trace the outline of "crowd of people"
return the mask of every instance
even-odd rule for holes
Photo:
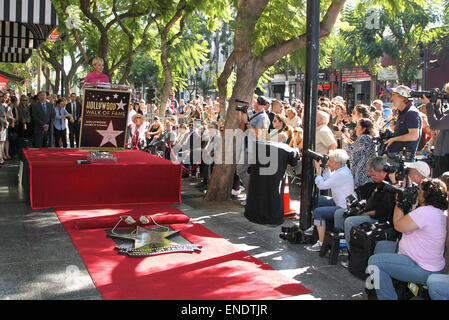
[[[0,91],[0,165],[6,161],[17,158],[20,152],[21,148],[26,147],[67,147],[69,141],[71,149],[78,146],[81,116],[81,105],[79,97],[72,93],[68,102],[64,97],[42,91],[35,95],[18,95],[12,90]]]
[[[396,298],[391,282],[392,278],[429,285],[428,278],[439,288],[449,280],[441,275],[445,265],[444,250],[446,243],[448,198],[446,186],[449,168],[449,139],[444,139],[449,129],[449,122],[444,103],[431,101],[426,97],[412,99],[410,87],[400,86],[392,90],[392,108],[378,100],[350,107],[340,95],[333,98],[321,97],[318,102],[316,121],[315,152],[329,157],[328,165],[323,169],[316,160],[316,185],[320,192],[317,206],[313,212],[313,224],[306,234],[317,228],[318,241],[306,249],[320,252],[328,222],[344,232],[350,254],[350,229],[365,222],[390,221],[403,236],[399,244],[380,242],[368,264],[381,270],[372,277],[378,277],[382,287],[377,292],[379,298],[392,299]],[[190,180],[196,177],[201,179],[200,189],[206,192],[214,166],[214,159],[222,139],[224,119],[218,100],[198,95],[190,101],[178,100],[171,93],[165,110],[161,113],[158,105],[135,99],[129,109],[127,148],[137,148],[183,164],[183,179]],[[0,163],[16,157],[24,143],[38,147],[67,147],[69,142],[71,149],[78,146],[81,105],[78,97],[73,93],[68,103],[64,98],[42,92],[35,96],[22,95],[18,97],[14,92],[2,91],[0,95],[0,121],[2,129],[0,135]],[[243,196],[249,192],[249,155],[254,141],[265,140],[286,145],[303,152],[303,103],[296,99],[291,103],[255,95],[248,112],[239,111],[240,124],[239,128],[246,133],[247,139],[234,174],[234,183],[231,192],[232,196]],[[408,181],[420,187],[418,202],[410,213],[405,214],[392,194],[377,187],[382,183],[401,184],[387,168],[400,155],[404,156]],[[366,201],[366,209],[362,214],[347,217],[347,200],[349,196]],[[433,149],[433,166],[429,166],[429,157],[422,159],[423,155],[430,154]],[[298,167],[287,170],[290,175],[300,176]],[[447,291],[439,291],[438,296],[448,298]]]

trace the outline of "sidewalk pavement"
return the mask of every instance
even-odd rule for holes
[[[22,189],[18,184],[19,161],[8,161],[0,170],[0,239],[2,246],[0,253],[0,299],[5,300],[27,299],[32,300],[52,299],[59,300],[102,300],[101,296],[96,289],[86,268],[71,240],[53,210],[32,210],[27,202]],[[356,278],[340,265],[329,265],[327,257],[322,258],[315,252],[308,252],[303,245],[289,243],[279,238],[281,227],[271,227],[250,222],[243,215],[244,209],[237,198],[224,204],[205,203],[202,199],[204,195],[196,186],[197,181],[182,181],[182,204],[174,205],[196,221],[231,242],[240,249],[245,251],[287,276],[299,282],[313,292],[287,299],[359,300],[366,299],[364,292],[364,282]],[[299,186],[295,183],[290,183],[291,208],[298,210]]]

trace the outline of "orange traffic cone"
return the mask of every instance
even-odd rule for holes
[[[290,208],[290,199],[289,192],[288,177],[286,180],[284,191],[284,219],[292,219],[296,216],[296,212]]]

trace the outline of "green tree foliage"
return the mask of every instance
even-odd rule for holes
[[[335,67],[340,68],[359,66],[376,75],[380,66],[380,60],[385,54],[390,56],[394,62],[398,75],[400,83],[409,85],[415,82],[422,59],[419,54],[418,42],[422,42],[427,45],[439,37],[442,29],[436,27],[442,20],[442,1],[401,0],[397,2],[387,3],[376,1],[359,1],[353,6],[346,6],[343,12],[339,32],[340,40],[335,49]]]

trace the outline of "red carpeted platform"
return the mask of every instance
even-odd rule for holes
[[[182,170],[181,166],[160,158],[138,150],[129,150],[122,152],[111,152],[119,161],[110,163],[77,164],[77,160],[86,159],[89,151],[79,151],[75,149],[46,149],[32,150],[24,149],[29,168],[30,200],[32,209],[50,208],[99,204],[107,205],[114,204],[126,204],[181,203],[181,178]]]
[[[243,251],[239,250],[229,242],[197,223],[186,222],[189,218],[176,208],[166,205],[135,205],[131,206],[100,206],[82,209],[57,209],[56,213],[66,229],[79,252],[95,284],[103,299],[176,300],[248,300],[273,299],[309,293],[309,290]],[[111,222],[118,221],[119,215],[130,215],[134,217],[141,215],[152,215],[170,225],[173,229],[181,231],[181,235],[192,243],[203,246],[201,253],[176,253],[140,258],[134,258],[118,254],[113,240],[106,236],[105,229],[111,228]],[[103,219],[106,228],[101,228],[98,223],[90,230],[88,225],[94,218]],[[79,228],[80,224],[86,228]],[[184,218],[186,223],[182,223]]]

